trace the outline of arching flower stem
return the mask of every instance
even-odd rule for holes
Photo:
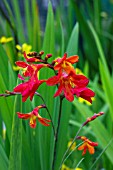
[[[64,155],[61,162],[59,170],[60,169],[61,169],[63,162],[64,164],[65,157],[71,148],[78,136],[78,135],[83,127],[83,125],[81,125],[81,126],[77,132],[72,142],[64,154]]]
[[[48,114],[51,121],[51,123],[53,130],[54,136],[54,140],[56,138],[56,134],[55,129],[51,115],[47,106],[46,105],[45,101],[41,95],[37,92],[35,92],[35,95],[39,96],[42,100],[45,106],[45,110],[46,109]]]

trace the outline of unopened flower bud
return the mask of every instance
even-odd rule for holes
[[[39,56],[42,56],[44,53],[44,51],[40,51],[39,54]]]
[[[53,54],[47,54],[45,58],[46,61],[53,56],[51,55]]]
[[[30,57],[37,56],[37,52],[31,52],[26,55]]]
[[[97,115],[96,113],[91,117],[87,118],[87,120],[83,123],[83,127],[84,126],[88,123],[92,121],[98,117],[99,116],[103,115],[105,113],[103,112],[99,112]]]

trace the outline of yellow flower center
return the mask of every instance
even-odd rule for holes
[[[34,123],[34,119],[35,121],[37,117],[34,115],[30,118],[30,125],[33,125]]]

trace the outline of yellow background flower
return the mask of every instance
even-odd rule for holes
[[[8,37],[8,38],[4,36],[3,35],[0,39],[0,43],[4,44],[9,42],[13,40],[13,37]]]

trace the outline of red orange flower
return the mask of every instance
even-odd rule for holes
[[[67,100],[71,101],[70,102],[74,100],[74,95],[77,95],[75,96],[83,98],[89,101],[90,102],[92,102],[91,97],[92,97],[96,94],[94,92],[86,87],[89,81],[88,78],[87,78],[83,75],[79,75],[75,74],[72,70],[69,74],[64,73],[66,72],[59,71],[58,75],[54,76],[50,78],[46,81],[47,85],[51,85],[50,86],[58,84],[58,89],[54,95],[55,98],[57,96],[63,93],[61,92],[64,92],[64,94]]]
[[[25,62],[21,61],[16,61],[18,62],[15,62],[17,66],[18,66],[24,69],[23,73],[22,73],[24,77],[26,77],[31,76],[39,71],[42,67],[46,67],[48,65],[46,64],[29,64]],[[37,75],[38,77],[38,74]]]
[[[44,82],[46,81],[44,80],[39,80],[38,77],[38,72],[41,68],[46,66],[46,64],[32,64],[30,65],[26,63],[21,61],[17,61],[16,63],[18,66],[26,69],[23,73],[24,77],[29,77],[31,78],[27,81],[23,83],[22,83],[15,87],[13,91],[16,92],[18,92],[22,94],[22,100],[24,103],[29,96],[30,96],[30,99],[31,101],[36,91],[40,85]],[[20,78],[23,80],[23,76],[22,78],[20,74],[19,77]]]
[[[31,128],[35,128],[36,126],[36,120],[37,118],[39,122],[45,126],[49,126],[49,122],[51,121],[45,118],[43,118],[39,115],[38,111],[39,113],[39,109],[44,108],[46,107],[43,105],[39,105],[41,106],[36,107],[32,112],[25,114],[18,112],[17,113],[19,118],[26,119],[30,119],[29,124]]]
[[[67,54],[66,52],[62,58],[58,58],[55,60],[53,61],[57,64],[54,66],[54,70],[59,70],[57,71],[62,70],[63,70],[67,73],[71,73],[69,72],[71,71],[75,72],[75,70],[73,66],[71,65],[73,64],[77,62],[78,62],[79,57],[77,55],[71,56],[67,58]]]
[[[98,144],[97,142],[93,142],[89,140],[89,139],[84,136],[79,136],[78,139],[80,139],[85,142],[79,147],[78,146],[78,150],[83,150],[82,156],[83,155],[85,155],[87,150],[88,150],[90,154],[94,154],[95,150],[94,147],[99,145]]]
[[[44,82],[46,81],[44,80],[38,80],[38,78],[34,76],[33,76],[26,82],[22,83],[15,87],[13,91],[16,92],[23,94],[22,95],[22,101],[25,102],[26,101],[29,96],[31,101],[32,101],[34,95],[39,86]]]

